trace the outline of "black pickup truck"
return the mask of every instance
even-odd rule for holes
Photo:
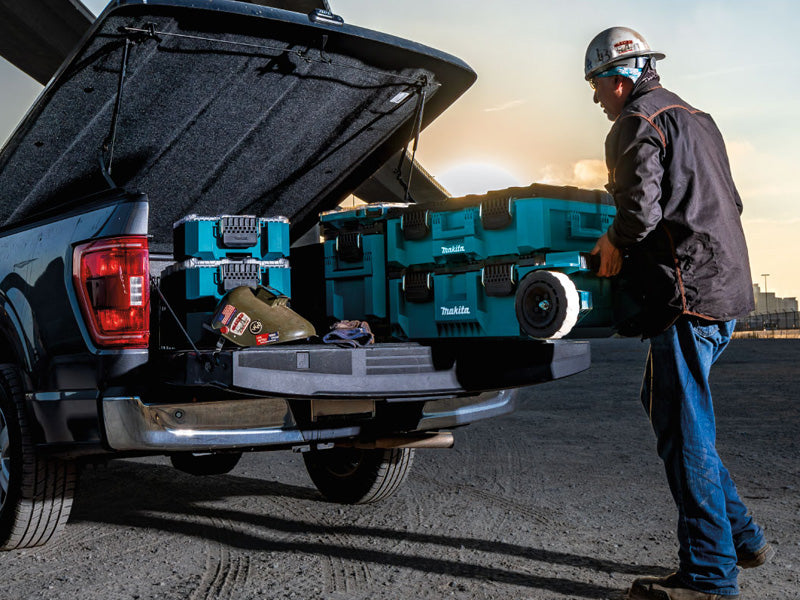
[[[121,0],[111,3],[40,96],[0,154],[0,522],[0,548],[9,549],[45,544],[67,522],[80,461],[142,455],[169,455],[175,467],[194,474],[223,473],[232,469],[242,452],[275,449],[302,451],[311,479],[327,499],[348,503],[376,501],[394,492],[409,469],[414,448],[451,446],[451,429],[514,410],[511,388],[552,380],[589,368],[589,346],[582,342],[499,342],[488,340],[455,344],[380,343],[353,349],[310,342],[237,349],[167,347],[158,343],[160,326],[169,312],[156,307],[158,276],[172,259],[172,224],[187,214],[245,214],[289,217],[293,240],[315,227],[320,211],[331,209],[460,96],[477,76],[457,58],[418,44],[348,25],[324,10],[308,15],[226,0]],[[317,277],[316,270],[293,264],[294,279]]]

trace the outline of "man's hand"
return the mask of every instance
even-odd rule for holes
[[[608,238],[606,233],[599,239],[591,253],[593,255],[599,254],[600,258],[600,266],[598,270],[597,275],[601,277],[611,277],[618,274],[622,267],[622,254],[618,248],[612,244]]]

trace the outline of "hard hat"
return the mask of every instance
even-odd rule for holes
[[[650,57],[660,60],[666,57],[663,53],[653,51],[645,39],[635,30],[625,27],[611,27],[599,33],[589,44],[585,56],[585,79],[588,80],[613,66],[622,66],[642,68]]]
[[[240,346],[260,346],[303,339],[316,335],[313,325],[287,306],[288,298],[261,286],[256,292],[248,286],[241,286],[230,291],[224,296],[214,313],[211,324],[212,329],[217,330],[225,338]]]

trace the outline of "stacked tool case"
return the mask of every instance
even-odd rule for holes
[[[592,327],[611,327],[610,282],[591,275],[587,254],[614,219],[615,210],[610,196],[600,191],[536,184],[522,188],[514,188],[448,200],[443,206],[413,209],[387,221],[387,264],[402,268],[400,275],[389,280],[390,323],[395,337],[412,339],[475,338],[563,337],[579,322],[585,333]]]
[[[386,224],[389,217],[401,214],[408,205],[397,203],[383,203],[367,205],[349,210],[328,211],[320,215],[321,231],[323,238],[326,315],[331,321],[348,320],[367,320],[374,331],[379,333],[388,329],[386,240]]]
[[[240,286],[257,287],[261,285],[271,288],[280,294],[291,296],[291,283],[289,261],[289,220],[283,217],[259,218],[253,216],[225,215],[205,218],[190,214],[173,225],[174,252],[175,262],[164,269],[161,276],[160,288],[170,306],[193,342],[202,344],[214,337],[204,327],[219,302],[228,291]],[[172,316],[162,314],[162,344],[169,346],[183,345],[188,342]]]
[[[251,257],[266,261],[286,258],[289,254],[289,221],[285,217],[257,218],[251,216],[229,215],[210,217],[200,217],[196,215],[190,215],[178,221],[173,226],[174,251],[176,260],[191,258],[209,261],[232,257]]]
[[[600,191],[538,184],[452,199],[436,205],[373,205],[350,211],[334,211],[321,215],[324,243],[327,316],[333,319],[365,319],[382,325],[388,320],[390,335],[400,339],[425,340],[460,338],[555,338],[564,336],[577,324],[580,335],[609,334],[612,323],[610,282],[590,274],[588,253],[613,220],[615,212],[610,196]]]

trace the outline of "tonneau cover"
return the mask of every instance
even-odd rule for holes
[[[72,58],[67,60],[0,154],[0,223],[11,225],[109,186],[101,171],[101,159],[112,160],[111,175],[118,187],[147,194],[151,204],[150,230],[156,244],[170,242],[172,223],[187,214],[249,214],[290,217],[293,238],[307,230],[321,210],[330,209],[410,139],[421,91],[426,95],[423,126],[450,105],[476,78],[469,67],[454,57],[411,42],[351,26],[311,20],[307,15],[228,0],[117,0],[100,16]],[[118,117],[115,137],[111,138],[115,113]]]

